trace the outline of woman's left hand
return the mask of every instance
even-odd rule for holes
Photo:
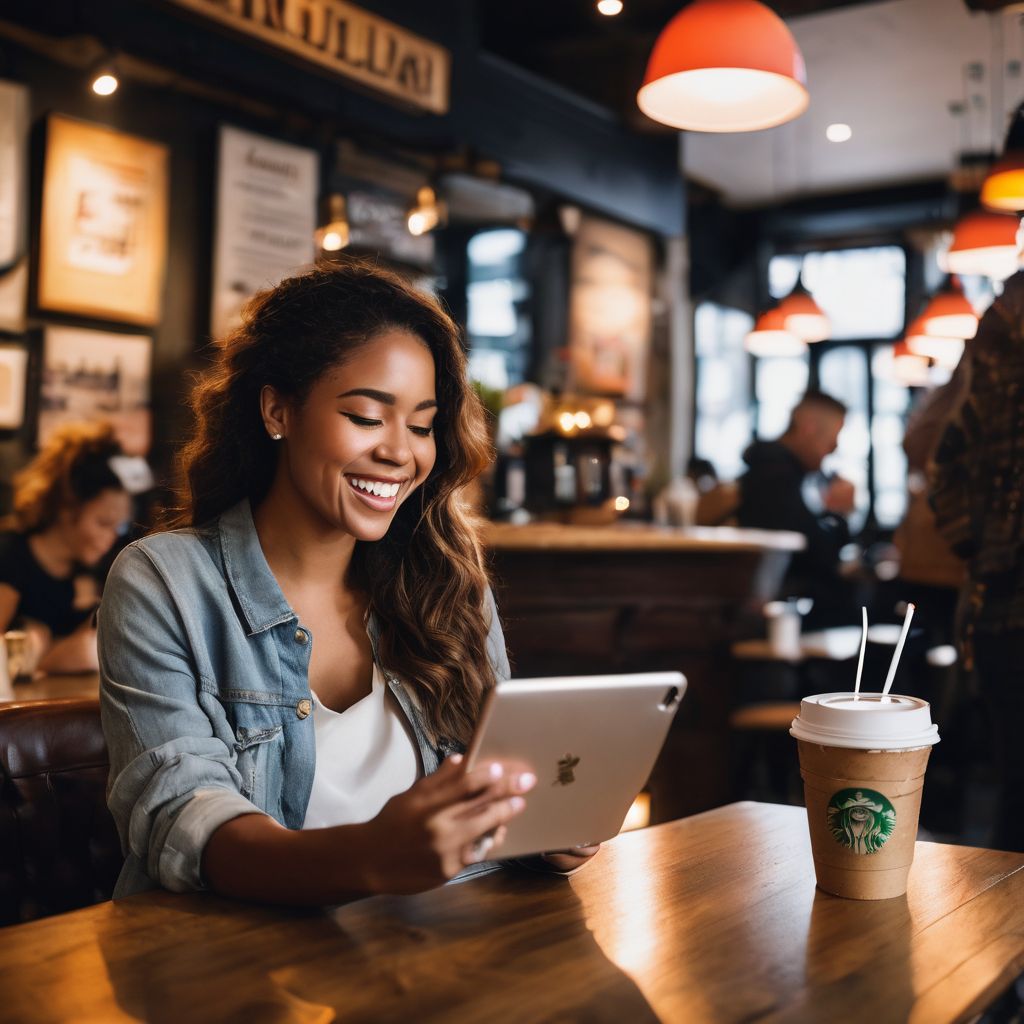
[[[586,864],[600,849],[600,843],[592,846],[577,847],[569,850],[555,851],[543,854],[542,860],[559,871],[566,872],[572,871]]]

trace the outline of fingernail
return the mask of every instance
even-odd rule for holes
[[[463,755],[457,753],[449,756],[447,760],[448,760],[454,764],[458,764],[462,763],[463,759]]]
[[[524,792],[528,791],[535,785],[537,780],[536,775],[530,772],[524,772],[519,774],[516,780],[516,784],[517,788]]]
[[[488,769],[489,775],[492,780],[499,780],[503,775],[503,766],[499,763],[491,763]]]
[[[521,797],[515,796],[511,798],[510,803],[511,809],[515,812],[521,811],[525,806],[525,800]]]

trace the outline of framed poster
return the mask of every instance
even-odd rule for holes
[[[0,345],[0,429],[17,429],[22,425],[24,418],[28,353],[26,349],[12,345]]]
[[[641,232],[592,216],[584,216],[574,237],[571,264],[569,315],[570,386],[579,392],[620,397],[637,402],[644,400],[652,321],[653,246],[649,237]]]
[[[168,151],[165,146],[105,127],[53,114],[48,121],[41,222],[38,303],[42,309],[153,326],[160,317],[167,244]]]
[[[70,421],[104,420],[113,423],[118,439],[127,455],[145,455],[151,442],[150,394],[151,339],[144,335],[131,335],[67,327],[48,327],[45,332],[37,443],[42,447],[56,427]]]
[[[315,256],[316,205],[319,188],[319,156],[317,152],[228,126],[221,127],[220,138],[211,317],[211,334],[215,340],[221,339],[239,323],[241,307],[254,293],[310,266]]]
[[[0,330],[19,334],[25,331],[28,282],[27,232],[27,178],[29,111],[29,91],[24,85],[0,80]]]

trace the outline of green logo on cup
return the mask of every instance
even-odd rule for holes
[[[858,854],[871,854],[877,852],[885,843],[895,829],[896,813],[892,805],[885,796],[875,791],[863,789],[845,789],[837,792],[832,796],[827,809],[828,826],[834,839],[842,846]]]

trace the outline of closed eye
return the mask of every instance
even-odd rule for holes
[[[421,426],[414,426],[410,425],[409,430],[418,436],[425,437],[431,436],[433,432],[433,425],[427,427]]]
[[[357,426],[369,428],[383,425],[381,420],[362,417],[352,413],[342,413],[352,422]]]

